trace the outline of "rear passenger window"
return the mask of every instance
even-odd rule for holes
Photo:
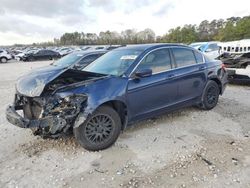
[[[177,66],[178,67],[183,67],[196,64],[196,61],[193,51],[188,49],[182,48],[174,48],[172,49],[173,53]]]
[[[153,73],[156,73],[164,71],[171,69],[171,61],[169,51],[168,49],[158,49],[160,50],[156,50],[148,54],[142,61],[137,68],[137,70],[147,69],[151,69]]]
[[[196,51],[194,51],[195,56],[197,63],[203,63],[203,55],[200,53]]]

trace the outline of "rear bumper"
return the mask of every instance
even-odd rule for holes
[[[227,69],[228,75],[228,79],[230,83],[244,83],[242,84],[246,83],[249,84],[250,82],[250,76],[247,74],[242,73],[238,72],[237,73],[237,69]]]
[[[9,122],[14,125],[21,128],[43,128],[50,127],[50,131],[52,127],[52,134],[53,132],[53,127],[58,124],[62,126],[66,124],[66,121],[63,119],[58,117],[52,116],[50,116],[38,119],[33,120],[29,120],[29,119],[23,117],[16,112],[16,107],[14,106],[9,105],[6,109],[5,115],[6,113],[6,118],[8,121]]]

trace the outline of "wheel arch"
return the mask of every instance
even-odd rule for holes
[[[124,130],[126,128],[128,120],[128,111],[127,106],[123,101],[117,100],[113,100],[105,102],[100,105],[99,104],[99,108],[101,106],[109,106],[115,110],[119,115],[121,120],[122,126],[122,130]]]
[[[222,84],[220,80],[216,77],[211,77],[207,80],[211,80],[217,83],[219,87],[220,93],[221,95],[222,93]]]

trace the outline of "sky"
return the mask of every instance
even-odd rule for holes
[[[202,20],[225,19],[234,16],[240,17],[250,15],[250,0],[239,0],[235,1],[225,0],[0,0],[0,45],[27,44],[38,42],[52,41],[55,38],[59,38],[63,33],[76,31],[85,33],[90,32],[97,33],[108,30],[120,32],[126,29],[134,29],[140,31],[150,27],[157,35],[162,35],[168,32],[169,29],[187,24],[199,24]]]

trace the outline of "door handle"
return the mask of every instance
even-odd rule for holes
[[[205,66],[201,66],[200,68],[199,66],[199,70],[205,70],[207,68]]]
[[[171,79],[175,77],[175,74],[169,74],[168,76],[167,74],[167,79]]]

